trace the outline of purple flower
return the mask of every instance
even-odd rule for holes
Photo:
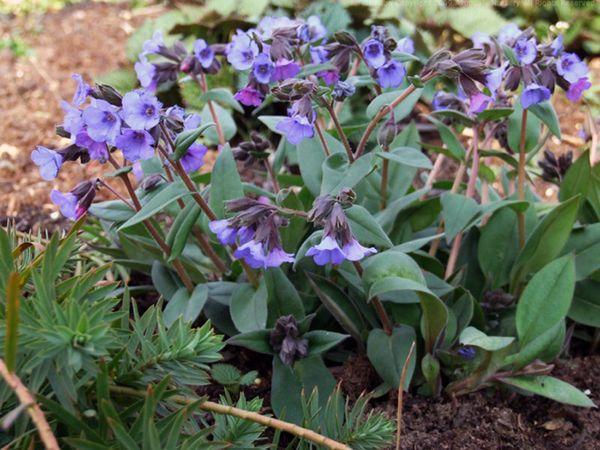
[[[157,125],[160,119],[160,111],[162,104],[155,96],[147,92],[139,91],[132,91],[125,94],[122,100],[122,107],[121,116],[126,123],[133,129],[138,130],[148,130]]]
[[[162,45],[164,47],[164,40],[162,32],[160,30],[156,30],[153,34],[151,39],[147,40],[143,43],[143,48],[142,55],[151,54],[157,53]]]
[[[202,67],[206,69],[210,67],[214,61],[215,55],[214,51],[203,39],[199,39],[194,42],[194,54],[196,58],[200,63]]]
[[[485,45],[487,45],[491,46],[493,43],[489,35],[489,34],[481,32],[476,32],[471,36],[471,40],[473,44],[473,48],[479,48],[483,49]]]
[[[92,139],[89,135],[87,131],[84,129],[76,134],[75,143],[80,147],[86,148],[91,159],[99,161],[102,163],[106,162],[109,156],[107,146],[105,142],[98,142]]]
[[[530,107],[531,105],[538,104],[549,99],[551,96],[550,90],[545,87],[534,83],[531,83],[524,89],[521,95],[521,103],[522,107],[526,109]]]
[[[85,82],[80,74],[73,74],[71,78],[77,82],[77,87],[73,97],[72,102],[75,106],[79,106],[83,104],[87,98],[90,93],[91,89],[89,85]]]
[[[325,48],[324,46],[311,46],[310,49],[310,53],[311,59],[313,64],[322,64],[326,62],[327,62],[328,52]]]
[[[271,80],[272,74],[274,73],[275,67],[268,54],[262,53],[255,58],[253,68],[253,72],[254,76],[258,82],[264,84],[268,84]]]
[[[229,221],[225,219],[220,220],[214,220],[209,223],[209,228],[213,233],[217,235],[218,240],[224,245],[231,245],[235,243],[236,235],[236,229],[233,227],[231,227]]]
[[[145,56],[140,56],[140,60],[135,63],[134,67],[136,74],[141,86],[145,89],[149,91],[154,91],[157,86],[156,74],[156,70],[155,66],[148,61]]]
[[[301,71],[301,67],[294,61],[283,58],[275,62],[275,69],[271,78],[275,81],[279,81],[291,78],[293,78]]]
[[[76,135],[84,126],[84,122],[82,116],[82,111],[65,101],[61,101],[61,107],[65,113],[64,120],[62,125],[64,129],[72,135]]]
[[[332,97],[337,101],[341,101],[355,94],[356,88],[353,84],[347,81],[338,81],[335,85],[332,93]]]
[[[324,81],[326,85],[330,86],[336,83],[340,78],[339,72],[336,70],[329,70],[327,71],[322,71],[317,73],[318,76]]]
[[[278,267],[287,262],[292,263],[294,262],[294,255],[286,252],[281,248],[276,247],[263,257],[263,268],[274,267]]]
[[[33,151],[31,155],[31,160],[38,166],[40,175],[45,180],[52,180],[56,177],[63,162],[62,156],[57,152],[42,146],[38,146]]]
[[[180,161],[186,173],[194,172],[204,165],[204,157],[207,151],[207,147],[201,144],[195,143],[190,146],[185,154],[181,157]]]
[[[239,241],[240,245],[244,244],[248,242],[254,238],[255,233],[255,229],[253,227],[245,226],[241,226],[237,231],[237,237]]]
[[[251,68],[255,58],[259,53],[258,45],[250,37],[250,36],[241,30],[237,30],[236,35],[234,35],[231,42],[227,46],[226,52],[228,61],[236,70],[245,70]]]
[[[196,129],[201,126],[202,119],[200,115],[195,113],[191,113],[183,117],[183,127],[184,131],[187,131]]]
[[[306,138],[312,138],[314,135],[314,127],[307,117],[298,115],[295,115],[291,117],[287,117],[277,124],[276,129],[284,134],[289,142],[294,145],[297,145]]]
[[[397,41],[397,45],[396,50],[400,52],[410,54],[414,54],[415,49],[414,46],[414,41],[409,37],[405,37]]]
[[[563,53],[560,58],[556,63],[557,73],[570,83],[576,83],[582,78],[586,78],[588,73],[587,65],[574,53]]]
[[[62,215],[73,220],[77,219],[78,201],[77,197],[73,194],[69,192],[65,194],[57,190],[53,189],[50,196],[53,203],[58,206]]]
[[[477,114],[481,112],[487,108],[491,102],[492,98],[482,93],[477,93],[470,96],[470,104],[469,111],[473,114]]]
[[[263,251],[263,245],[260,243],[252,240],[237,248],[234,253],[234,257],[239,259],[243,259],[249,266],[255,269],[263,268],[265,265],[265,257]]]
[[[514,46],[514,50],[518,60],[521,64],[526,65],[533,63],[537,55],[537,49],[536,42],[534,38],[529,39],[521,38],[516,42]]]
[[[386,60],[383,44],[379,41],[375,39],[369,39],[363,46],[363,51],[364,57],[367,63],[372,67],[376,69],[384,65]]]
[[[325,236],[318,245],[316,245],[308,249],[305,256],[312,256],[314,261],[318,265],[323,266],[329,263],[336,265],[341,264],[346,259],[346,255],[336,240],[330,236]]]
[[[348,243],[343,246],[342,250],[345,255],[346,259],[353,261],[358,261],[364,258],[369,255],[377,253],[376,249],[372,247],[368,248],[361,245],[356,239],[352,238],[352,240]]]
[[[142,180],[144,177],[144,171],[142,165],[140,161],[137,161],[132,164],[132,171],[135,177],[138,182]]]
[[[327,34],[327,30],[323,24],[318,16],[313,15],[306,18],[306,23],[298,28],[298,36],[302,41],[307,42],[311,42],[320,40],[324,38]]]
[[[575,102],[579,101],[584,91],[590,88],[591,84],[587,78],[580,78],[576,83],[572,83],[569,87],[567,93],[567,97],[570,101]]]
[[[262,102],[263,98],[263,94],[252,86],[248,85],[243,88],[234,95],[234,98],[244,105],[249,106],[259,106]]]
[[[470,346],[462,346],[458,349],[457,353],[463,358],[467,360],[471,360],[475,358],[476,354],[476,350],[474,347]]]
[[[496,69],[491,70],[486,76],[486,85],[493,97],[495,96],[502,83],[506,66],[507,65],[503,65]]]
[[[558,54],[562,52],[564,48],[563,37],[562,33],[556,37],[552,42],[550,46],[552,50],[552,55],[554,56],[558,56]]]
[[[121,125],[121,121],[119,117],[117,108],[104,100],[92,99],[91,105],[84,110],[82,115],[83,121],[87,127],[87,132],[92,139],[98,142],[113,142],[120,131]]]
[[[405,76],[406,72],[404,66],[400,63],[394,60],[391,60],[384,65],[383,65],[377,69],[377,78],[379,83],[382,88],[395,88],[399,86],[402,82]]]
[[[116,146],[121,149],[126,159],[132,162],[151,158],[154,154],[154,139],[146,130],[141,130],[125,129],[120,136],[116,137]]]
[[[504,44],[508,45],[518,37],[521,33],[521,31],[517,25],[513,23],[509,23],[500,30],[498,34],[498,41],[500,44]]]

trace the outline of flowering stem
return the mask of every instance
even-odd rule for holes
[[[519,152],[518,181],[517,180],[518,198],[519,201],[525,201],[525,185],[526,147],[527,110],[525,107],[522,112],[522,119],[520,139]],[[525,244],[525,213],[520,211],[517,214],[518,222],[519,247],[523,248]]]
[[[280,187],[275,173],[273,167],[268,158],[265,158],[263,161],[269,175],[272,181],[274,192],[277,193],[280,191]]]
[[[469,181],[467,186],[466,197],[471,198],[474,196],[476,188],[476,184],[478,176],[479,163],[478,140],[480,128],[475,128],[472,144],[472,161],[471,172],[469,177]],[[448,262],[446,267],[445,276],[446,279],[450,277],[454,271],[461,245],[463,233],[459,232],[453,242]]]
[[[212,118],[215,125],[219,144],[223,146],[226,142],[224,136],[223,129],[217,114],[212,101],[207,99],[207,104]],[[200,79],[194,74],[192,74],[193,79],[198,83],[203,93],[206,94],[208,91],[207,81],[204,72],[201,72]]]
[[[198,226],[193,226],[192,231],[200,247],[204,253],[210,258],[214,265],[217,270],[221,273],[226,273],[229,271],[226,265],[219,256],[214,250]],[[170,169],[166,163],[164,167],[167,178],[171,182],[175,181]],[[178,204],[181,209],[184,209],[185,205],[182,199],[178,199]]]
[[[361,60],[361,58],[357,57],[354,61],[351,68],[350,69],[348,74],[347,79],[356,75],[360,66]],[[341,101],[337,101],[334,106],[334,110],[337,116],[340,112],[342,107],[343,107],[343,102]],[[333,121],[331,118],[327,128],[331,128],[333,125]]]
[[[232,406],[209,401],[203,401],[197,406],[202,410],[214,413],[228,415],[286,432],[298,437],[326,447],[333,450],[352,450],[348,446],[306,428],[301,427],[297,425]],[[111,385],[110,389],[113,393],[141,398],[148,396],[146,391],[120,386]],[[198,398],[190,398],[183,395],[174,394],[168,397],[169,400],[181,405],[191,405],[198,402]]]
[[[16,374],[10,371],[3,360],[0,358],[0,373],[6,384],[16,395],[20,403],[26,410],[38,431],[41,440],[45,449],[50,450],[59,450],[60,448],[49,424],[42,410],[36,402],[34,397]]]
[[[387,335],[391,335],[393,330],[393,326],[392,322],[387,313],[380,299],[375,295],[371,300],[378,316],[380,320],[384,331]],[[359,261],[354,261],[353,264],[359,275],[362,278],[363,270],[362,266]]]
[[[411,84],[394,100],[389,104],[381,108],[375,116],[369,123],[358,145],[355,155],[357,159],[363,154],[368,140],[370,136],[379,122],[391,111],[405,99],[416,90],[415,86]],[[424,78],[423,81],[427,81]]]
[[[355,160],[354,155],[351,148],[348,140],[343,130],[332,105],[325,101],[325,106],[329,113],[337,131],[340,138],[341,139],[347,154],[350,164]]]
[[[150,220],[147,219],[143,221],[145,226],[163,252],[168,256],[171,254],[171,249],[161,236]],[[132,201],[135,211],[141,211],[142,206],[132,185],[127,173],[123,173],[119,175],[126,188]],[[193,292],[194,285],[180,261],[176,259],[171,263],[189,292]],[[121,167],[119,165],[109,153],[109,161],[115,169],[119,170]]]
[[[315,128],[319,137],[320,140],[323,147],[324,153],[325,151],[326,156],[330,156],[331,152],[326,141],[322,131],[321,126],[318,120],[316,120],[315,123]]]
[[[387,202],[387,191],[388,177],[389,161],[387,158],[383,158],[382,172],[381,185],[380,189],[381,193],[381,198],[380,209],[383,210],[386,208]],[[389,146],[385,145],[383,148],[384,152],[389,152]]]
[[[132,203],[129,201],[103,180],[99,178],[97,182],[106,188],[114,195],[120,200],[132,209],[135,209]]]

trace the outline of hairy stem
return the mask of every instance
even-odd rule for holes
[[[316,121],[315,122],[315,128],[324,150],[326,156],[330,156],[331,152],[326,141],[322,131],[321,126],[318,120]]]
[[[46,419],[44,414],[32,395],[27,388],[21,381],[19,377],[8,369],[3,359],[0,358],[0,374],[10,389],[14,392],[22,406],[25,407],[32,421],[37,429],[45,449],[50,450],[59,450],[60,448],[51,428]]]
[[[275,173],[272,165],[268,158],[265,158],[263,161],[273,185],[274,192],[277,193],[280,191],[280,187]]]
[[[348,156],[349,162],[352,163],[355,159],[354,155],[351,148],[348,140],[343,130],[332,105],[326,102],[326,108],[328,111],[334,124],[340,138],[341,139],[345,149]]]
[[[199,409],[214,413],[233,416],[245,420],[257,423],[261,425],[286,432],[298,437],[329,448],[333,450],[352,450],[348,446],[308,429],[284,421],[232,406],[224,405],[215,402],[207,401],[199,402]],[[146,397],[147,392],[131,388],[111,385],[110,390],[116,394],[127,395],[142,398]],[[170,401],[183,405],[188,405],[198,402],[197,398],[190,398],[183,395],[173,395],[168,397]]]
[[[525,199],[525,193],[526,145],[527,110],[524,107],[522,114],[521,132],[520,137],[519,154],[518,178],[517,182],[518,200],[523,202]],[[523,248],[525,244],[525,217],[524,212],[517,212],[518,224],[519,248]]]
[[[380,209],[383,210],[386,208],[387,202],[387,192],[388,178],[389,164],[389,160],[383,157],[382,170],[382,174],[380,190],[381,192],[381,196]],[[384,152],[389,152],[389,146],[383,147]]]
[[[207,103],[211,116],[215,125],[219,144],[223,145],[226,143],[223,131],[223,129],[217,114],[212,101],[208,99]],[[205,72],[201,72],[200,79],[194,74],[192,76],[194,80],[198,83],[203,93],[206,94],[208,91],[208,87],[206,77],[204,73]]]
[[[393,330],[393,324],[387,313],[383,304],[380,299],[375,295],[371,300],[371,301],[378,316],[382,325],[384,331],[387,335],[391,335]],[[362,266],[359,261],[354,261],[353,264],[358,273],[362,278],[363,270]]]

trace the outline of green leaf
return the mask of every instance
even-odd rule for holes
[[[574,291],[575,271],[572,255],[567,255],[548,264],[535,275],[527,285],[518,302],[516,312],[516,327],[521,347],[530,342],[547,330],[553,327],[558,322],[565,318],[569,310]]]
[[[494,108],[492,109],[487,109],[479,113],[478,113],[477,117],[479,121],[488,121],[499,120],[509,116],[515,111],[511,108]]]
[[[232,108],[236,111],[241,113],[245,112],[239,102],[235,99],[233,94],[228,89],[224,88],[214,88],[202,94],[200,99],[204,102],[211,101],[215,101],[224,106],[228,106]]]
[[[470,38],[475,32],[483,32],[489,35],[494,35],[508,22],[493,8],[491,4],[481,4],[473,3],[472,5],[463,7],[447,9],[444,11],[448,25],[456,31],[466,38]]]
[[[396,91],[386,92],[381,94],[371,101],[367,107],[366,114],[369,119],[371,119],[384,107],[390,104],[404,92],[404,90],[394,90]],[[398,105],[394,109],[394,117],[397,122],[408,116],[421,96],[422,89],[417,89],[409,95]]]
[[[352,232],[358,241],[365,245],[370,244],[388,248],[393,246],[393,244],[387,235],[373,216],[363,207],[359,205],[353,205],[353,206],[345,210]]]
[[[231,317],[237,329],[242,333],[264,329],[266,325],[268,312],[267,309],[267,292],[266,285],[263,278],[256,290],[249,284],[240,284],[231,297],[230,310]]]
[[[468,223],[476,216],[480,208],[476,201],[464,195],[447,192],[441,196],[442,212],[445,225],[445,236],[449,245],[456,235],[465,228]]]
[[[326,352],[337,345],[348,337],[348,335],[324,330],[315,330],[307,332],[302,336],[308,340],[309,356],[318,355]]]
[[[157,194],[152,197],[136,214],[119,227],[120,230],[130,227],[150,218],[177,200],[191,193],[189,191],[185,186],[182,181],[178,180],[167,185]]]
[[[534,104],[529,106],[528,110],[537,116],[548,128],[552,134],[561,139],[561,134],[560,125],[555,111],[552,105],[549,101],[546,101],[538,104]]]
[[[208,288],[205,283],[196,286],[191,294],[184,288],[180,288],[172,297],[168,302],[163,312],[164,322],[168,328],[181,316],[185,322],[193,323],[199,316],[208,298]]]
[[[181,132],[177,137],[175,141],[175,150],[173,156],[173,160],[177,161],[181,159],[186,153],[190,146],[209,128],[215,126],[215,124],[211,122],[206,123],[195,129]]]
[[[380,151],[376,153],[377,156],[388,160],[394,162],[412,167],[427,169],[433,168],[431,162],[427,156],[417,149],[409,147],[401,147],[399,148],[395,148],[387,152]]]
[[[479,330],[473,327],[467,327],[461,332],[459,339],[460,344],[478,347],[488,351],[496,351],[507,347],[516,339],[512,337],[488,336]]]
[[[273,326],[279,317],[292,314],[298,321],[305,317],[305,313],[303,303],[296,289],[280,268],[269,268],[264,271],[264,278],[268,295],[268,309],[269,313],[268,322],[268,326]]]
[[[590,161],[589,151],[584,151],[569,168],[560,184],[559,199],[563,201],[580,194],[585,198],[588,193],[592,171]]]
[[[227,344],[239,346],[246,348],[259,353],[270,354],[274,354],[273,350],[269,342],[270,330],[256,330],[249,332],[239,334],[232,337],[227,340]]]
[[[421,333],[425,342],[425,351],[432,354],[440,340],[448,322],[448,311],[443,301],[434,295],[420,292],[418,294],[423,313],[421,319]]]
[[[468,126],[472,126],[474,123],[473,119],[467,115],[459,111],[455,110],[447,109],[441,110],[434,110],[431,114],[437,117],[438,116],[444,118],[448,118],[456,121]]]
[[[320,195],[323,176],[323,164],[326,159],[326,155],[321,142],[317,136],[309,139],[304,139],[296,148],[302,179],[310,192],[315,197]],[[332,154],[345,152],[343,145],[328,133],[324,132],[324,137]],[[265,117],[261,115],[261,119]]]
[[[237,131],[236,121],[234,121],[230,111],[220,106],[219,104],[213,103],[213,107],[221,125],[225,141],[228,141],[236,135]],[[207,145],[216,145],[219,143],[216,129],[213,127],[206,129],[204,136]],[[202,123],[208,124],[214,121],[208,105],[205,105],[200,113]]]
[[[425,279],[419,266],[411,257],[401,252],[393,250],[388,250],[372,256],[366,260],[363,264],[364,269],[362,279],[366,287],[370,289],[377,281],[392,277],[411,280],[423,286],[426,285]]]
[[[587,280],[577,283],[574,296],[568,316],[575,321],[584,325],[600,328],[600,297],[597,292],[600,292],[600,281],[590,280]]]
[[[4,348],[4,357],[8,371],[13,373],[16,369],[18,345],[19,313],[20,285],[21,279],[18,272],[10,272],[6,285],[6,298],[5,325]]]
[[[579,197],[574,197],[567,201],[560,204],[550,211],[538,225],[528,238],[523,248],[516,259],[511,275],[511,286],[516,286],[522,279],[526,275],[531,272],[535,272],[559,255],[569,236],[579,207]]]
[[[154,261],[152,265],[151,276],[153,284],[156,289],[165,299],[170,300],[176,292],[180,289],[181,285],[178,280],[169,269],[158,261]]]
[[[182,254],[192,229],[199,219],[201,212],[200,207],[194,202],[190,202],[184,209],[179,212],[169,230],[166,241],[171,250],[168,261],[171,262],[178,258]]]
[[[515,153],[519,154],[521,127],[522,129],[522,108],[519,102],[516,102],[514,106],[514,112],[509,116],[507,128],[508,132],[508,142],[509,146]],[[540,134],[540,121],[536,116],[528,113],[526,131],[525,150],[528,152],[535,148],[538,142]]]
[[[373,154],[369,153],[350,164],[346,153],[334,153],[328,157],[323,163],[322,168],[322,173],[321,194],[337,195],[342,188],[352,188],[366,177],[373,169]]]
[[[221,149],[214,165],[211,178],[209,205],[217,217],[221,218],[225,217],[225,203],[226,201],[240,198],[244,196],[242,183],[238,172],[236,163],[229,144],[225,144]]]
[[[548,376],[520,376],[514,377],[501,378],[501,381],[506,384],[562,403],[578,406],[587,407],[594,407],[596,406],[591,399],[581,391],[573,386],[556,378]]]
[[[539,335],[525,344],[520,346],[518,353],[509,356],[504,360],[503,364],[513,364],[516,369],[520,369],[537,359],[546,360],[543,356],[553,345],[558,338],[559,342],[558,346],[561,350],[563,344],[565,328],[565,321],[561,320],[550,328],[544,331]]]
[[[432,116],[428,116],[428,120],[432,122],[437,128],[441,138],[445,145],[447,149],[450,153],[453,158],[460,161],[464,160],[466,152],[464,147],[452,129],[448,126],[442,122]]]
[[[418,282],[407,278],[403,278],[395,276],[389,276],[378,280],[371,285],[368,296],[369,300],[376,296],[381,296],[393,292],[397,294],[393,296],[389,295],[382,297],[382,300],[396,303],[415,303],[419,300],[413,297],[404,298],[397,293],[404,291],[432,293],[424,284]]]
[[[109,222],[123,222],[134,216],[135,212],[134,210],[120,200],[111,200],[92,204],[89,209],[88,212],[99,219],[108,221]]]
[[[373,329],[369,334],[367,342],[367,355],[374,368],[382,379],[390,388],[395,389],[399,387],[402,370],[407,359],[412,343],[416,341],[416,334],[414,329],[407,325],[399,325],[393,329],[392,334],[388,336],[382,329]],[[403,389],[408,390],[414,371],[416,364],[416,352],[413,353],[409,361],[404,384]]]

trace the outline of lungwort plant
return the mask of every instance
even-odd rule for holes
[[[359,40],[349,32],[328,28],[318,15],[304,18],[265,17],[253,28],[234,32],[228,43],[177,39],[157,33],[144,44],[135,67],[141,88],[125,93],[103,84],[89,85],[78,75],[74,99],[62,103],[66,118],[57,130],[69,143],[58,151],[39,146],[31,156],[45,179],[54,179],[63,164],[96,160],[109,168],[102,177],[83,181],[68,192],[52,191],[51,199],[71,219],[89,218],[90,245],[110,258],[124,282],[146,273],[165,303],[134,319],[135,338],[123,348],[135,347],[149,326],[165,327],[156,345],[201,345],[201,335],[210,342],[209,320],[230,344],[272,356],[271,407],[277,416],[295,424],[306,422],[306,408],[324,408],[337,383],[327,368],[357,353],[367,357],[382,380],[378,393],[399,388],[403,366],[408,363],[404,387],[427,395],[460,394],[494,385],[582,406],[593,406],[592,401],[578,389],[550,376],[553,360],[563,353],[573,335],[597,339],[600,316],[597,299],[600,234],[600,174],[587,151],[575,159],[541,152],[550,134],[560,139],[560,126],[551,102],[553,94],[577,102],[590,85],[586,63],[564,49],[560,34],[539,43],[532,30],[507,25],[496,36],[474,35],[471,48],[455,52],[443,49],[427,57],[409,37],[399,35],[396,28],[377,26]],[[121,376],[139,383],[151,382],[168,372],[183,385],[200,381],[203,361],[189,361],[190,371],[167,363],[132,360],[116,352],[108,372],[126,370]],[[541,202],[532,184],[540,175],[561,187],[557,203]],[[85,327],[115,321],[111,299],[100,299]],[[64,352],[61,367],[68,372],[87,365],[89,356]],[[83,307],[75,281],[60,290],[73,298],[73,310]],[[172,103],[180,92],[197,92],[193,105]],[[47,308],[55,308],[55,292],[41,279]],[[101,333],[93,355],[114,351]],[[234,79],[234,90],[211,85],[213,79]],[[115,200],[94,202],[99,191]],[[76,387],[94,380],[73,376]],[[302,394],[318,390],[307,406]],[[54,388],[64,396],[74,392],[61,385]],[[418,350],[407,359],[413,342]]]

